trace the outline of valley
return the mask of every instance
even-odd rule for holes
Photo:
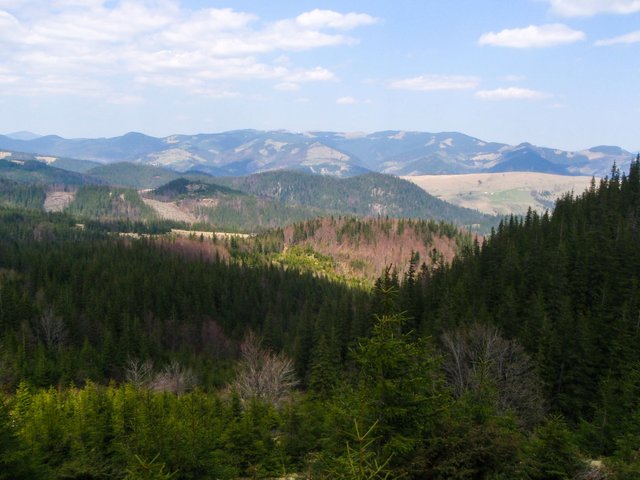
[[[53,136],[12,138],[0,135],[0,148],[7,148],[2,154],[6,174],[20,162],[31,166],[32,174],[41,169],[36,163],[59,169],[57,174],[40,172],[40,181],[81,183],[92,182],[139,189],[154,189],[179,178],[237,187],[254,195],[273,198],[281,196],[276,185],[266,188],[266,178],[278,183],[278,172],[288,171],[285,183],[292,181],[295,175],[303,173],[316,175],[313,184],[327,184],[327,178],[364,178],[377,172],[397,176],[417,184],[427,193],[455,205],[491,215],[523,215],[529,207],[540,211],[552,208],[556,199],[566,191],[579,192],[588,185],[591,177],[601,178],[609,174],[613,163],[627,169],[633,154],[615,146],[599,146],[571,152],[523,143],[515,146],[482,140],[456,132],[435,133],[403,131],[365,133],[238,130],[211,134],[179,135],[157,138],[133,132],[120,137],[76,140]],[[370,201],[369,209],[356,208],[353,213],[386,215],[394,210],[383,202]],[[160,215],[194,219],[189,207],[164,206]],[[306,204],[326,210],[331,198],[324,197]],[[301,202],[290,194],[286,202]],[[462,224],[484,223],[480,221],[463,220]],[[303,218],[285,214],[291,221]],[[414,212],[404,212],[405,216],[416,216]],[[341,211],[333,205],[328,210]],[[23,176],[16,171],[12,178]]]
[[[0,480],[640,480],[640,157],[638,75],[640,0],[307,1],[101,0],[0,0]]]
[[[603,179],[574,174],[587,166],[562,154],[526,146],[454,159],[443,152],[467,141],[471,153],[488,146],[451,133],[427,137],[439,152],[418,158],[371,142],[370,135],[342,136],[315,134],[302,163],[290,148],[285,170],[250,160],[260,142],[254,139],[236,153],[248,156],[238,163],[209,167],[206,160],[175,151],[158,153],[163,168],[136,156],[163,143],[135,135],[140,144],[128,151],[126,141],[110,153],[128,155],[128,161],[106,162],[95,154],[111,141],[84,141],[84,159],[8,151],[0,159],[0,389],[0,435],[10,439],[11,458],[0,453],[0,466],[31,478],[129,478],[131,471],[166,479],[165,469],[178,478],[277,478],[288,475],[312,479],[355,478],[343,465],[356,462],[387,477],[450,479],[450,472],[473,471],[477,478],[546,479],[560,468],[567,476],[600,479],[605,471],[622,480],[638,466],[632,450],[638,430],[625,414],[638,406],[637,298],[640,159],[630,160],[628,176],[614,166]],[[360,138],[361,155],[378,155],[379,169],[438,174],[397,176],[353,166],[343,144]],[[617,149],[588,153],[589,172],[600,171],[599,158],[627,160]],[[424,141],[426,134],[384,133],[385,141]],[[275,159],[289,145],[264,133]],[[354,435],[366,440],[357,456],[349,443]],[[407,164],[382,161],[388,154],[411,160]],[[168,432],[174,437],[170,445],[157,440]],[[622,409],[609,408],[614,397]]]
[[[505,219],[488,238],[473,235],[449,223],[417,219],[328,215],[246,235],[223,235],[158,218],[136,190],[100,185],[80,186],[64,212],[44,211],[45,188],[4,179],[0,183],[0,350],[0,432],[5,439],[0,464],[14,478],[48,478],[124,477],[132,471],[172,472],[181,479],[209,475],[228,480],[257,476],[268,478],[315,470],[308,478],[332,479],[334,470],[358,458],[371,469],[381,457],[388,477],[448,479],[453,468],[476,472],[479,478],[552,478],[560,468],[568,478],[610,472],[614,479],[635,478],[638,425],[628,414],[638,409],[638,363],[640,158],[624,176],[619,171],[581,194],[561,197],[553,212]],[[234,187],[180,179],[143,194],[196,202],[200,193],[243,198],[246,179],[230,180]],[[364,457],[354,456],[349,437],[380,433],[363,447]]]

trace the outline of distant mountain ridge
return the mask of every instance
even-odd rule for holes
[[[79,159],[102,163],[129,162],[163,167],[182,172],[192,171],[218,176],[239,176],[268,171],[286,169],[342,177],[355,176],[369,171],[399,175],[456,174],[471,173],[493,173],[519,171],[571,175],[606,176],[614,162],[623,170],[629,166],[634,154],[615,146],[598,146],[575,152],[571,152],[524,143],[513,146],[501,143],[488,142],[457,132],[429,133],[425,132],[385,131],[369,133],[308,132],[237,130],[228,132],[191,135],[175,135],[159,138],[133,132],[118,137],[93,139],[66,139],[53,135],[30,138],[0,135],[0,149]]]
[[[13,132],[6,135],[7,137],[18,140],[31,140],[36,139],[40,137],[40,135],[29,131],[16,131],[18,132]]]
[[[43,161],[30,159],[0,158],[0,178],[7,179],[18,182],[34,184],[55,185],[90,185],[104,183],[98,178],[92,177],[81,173],[59,168],[49,165]]]

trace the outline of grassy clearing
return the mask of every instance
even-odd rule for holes
[[[484,213],[500,215],[517,214],[524,214],[530,206],[540,212],[550,207],[557,198],[567,191],[581,192],[589,186],[592,177],[582,176],[569,176],[524,172],[506,172],[508,173],[452,175],[434,175],[412,176],[403,177],[419,186],[429,193],[441,199],[457,205],[478,210]]]

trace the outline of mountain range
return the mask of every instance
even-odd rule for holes
[[[181,172],[201,172],[216,176],[239,176],[280,169],[298,170],[320,174],[348,177],[368,172],[408,175],[492,173],[519,171],[571,175],[606,176],[614,162],[623,170],[627,168],[635,154],[614,146],[599,146],[579,151],[571,152],[523,143],[514,146],[495,142],[488,142],[457,132],[428,133],[424,132],[388,131],[369,133],[306,132],[237,130],[222,133],[187,135],[175,135],[159,138],[133,132],[118,137],[91,139],[67,139],[54,135],[38,136],[29,132],[19,132],[9,135],[0,135],[0,149],[23,152],[52,157],[46,161],[55,162],[61,157],[101,163],[127,162],[164,167]]]
[[[213,177],[200,173],[183,174],[163,168],[127,162],[100,165],[82,173],[62,169],[37,159],[33,154],[14,154],[0,159],[0,204],[19,205],[37,209],[64,210],[80,217],[114,219],[144,220],[162,218],[190,223],[207,223],[221,229],[248,232],[283,226],[296,222],[321,216],[338,215],[405,217],[451,222],[479,232],[487,232],[497,221],[497,217],[454,205],[436,198],[409,181],[394,176],[372,172],[350,178],[341,178],[284,170],[258,173],[240,177]]]

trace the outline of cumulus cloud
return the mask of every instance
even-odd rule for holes
[[[541,48],[573,43],[583,40],[587,37],[582,31],[574,30],[563,24],[547,24],[543,25],[533,25],[523,28],[505,29],[499,32],[491,32],[483,34],[477,42],[481,45],[485,45],[515,48]]]
[[[625,44],[640,43],[640,30],[632,32],[611,38],[599,40],[595,42],[595,46],[608,46],[620,44]]]
[[[476,92],[475,96],[480,99],[485,100],[538,100],[548,98],[549,94],[543,92],[525,88],[513,87],[506,88],[499,88],[492,90],[481,90]]]
[[[352,12],[347,14],[342,14],[334,11],[315,9],[311,11],[303,13],[296,18],[296,22],[303,27],[316,29],[323,28],[331,28],[345,30],[349,30],[361,26],[370,25],[378,22],[378,19],[367,14],[356,13]]]
[[[471,76],[429,74],[393,81],[388,85],[394,89],[422,91],[449,90],[462,90],[475,88],[479,83],[479,79]]]
[[[334,73],[327,69],[322,67],[317,67],[313,69],[303,70],[295,72],[285,75],[285,79],[290,82],[298,82],[321,81],[326,81],[335,80],[336,78]]]
[[[353,105],[359,102],[353,97],[349,96],[344,96],[346,97],[341,97],[336,100],[336,103],[340,105]]]
[[[602,13],[623,14],[628,14],[640,12],[640,0],[547,0],[551,6],[553,12],[559,15],[568,17],[583,16],[591,16]]]
[[[337,80],[335,74],[325,67],[301,68],[284,55],[289,52],[350,45],[358,41],[345,32],[376,23],[378,19],[363,13],[342,13],[330,10],[312,10],[291,18],[264,21],[254,14],[227,8],[205,8],[190,11],[175,0],[34,0],[26,1],[0,0],[0,48],[3,58],[2,84],[13,84],[11,93],[31,95],[46,93],[90,94],[111,99],[114,103],[139,101],[124,90],[149,85],[167,88],[178,88],[193,94],[227,98],[238,93],[216,82],[224,81],[258,79],[274,82],[274,88],[292,90],[300,82],[321,82]]]
[[[292,82],[282,82],[277,84],[273,87],[277,90],[282,91],[297,91],[301,88],[299,84]]]

